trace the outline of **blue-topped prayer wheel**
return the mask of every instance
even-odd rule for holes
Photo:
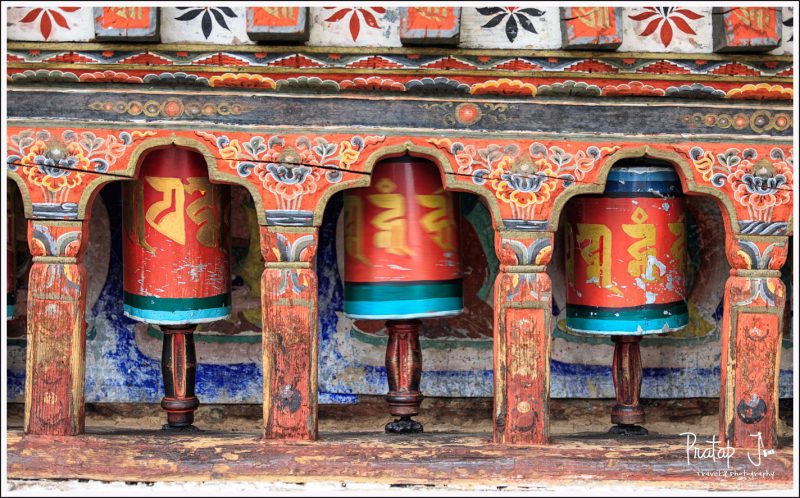
[[[616,431],[641,433],[645,429],[635,427],[644,421],[644,413],[638,401],[641,378],[639,343],[643,335],[666,333],[679,330],[688,324],[685,270],[686,263],[685,208],[680,180],[673,168],[643,165],[613,167],[608,174],[605,192],[601,195],[581,196],[571,201],[566,211],[566,269],[567,275],[566,328],[572,332],[611,336],[616,344],[613,371],[618,403],[612,412],[612,422],[624,427]]]
[[[382,161],[374,167],[370,187],[347,191],[344,196],[345,280],[344,313],[353,319],[385,319],[389,337],[386,354],[386,365],[389,390],[386,398],[392,415],[401,417],[386,425],[386,433],[422,432],[422,425],[410,418],[418,413],[423,396],[419,389],[422,367],[422,358],[419,340],[420,318],[458,315],[463,309],[462,285],[458,241],[457,207],[455,198],[443,188],[438,168],[430,161],[407,156]]]

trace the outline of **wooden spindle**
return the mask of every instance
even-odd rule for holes
[[[616,403],[612,409],[611,420],[614,425],[608,432],[619,435],[646,435],[648,431],[639,425],[644,423],[645,419],[644,410],[640,403],[640,395],[642,380],[642,367],[640,351],[641,336],[621,335],[612,337],[615,347],[612,368],[612,372],[616,395]]]
[[[423,432],[423,425],[411,417],[419,414],[421,404],[423,397],[420,390],[420,383],[422,367],[422,357],[419,339],[419,330],[422,322],[417,319],[406,319],[404,320],[388,320],[386,324],[389,336],[386,353],[386,366],[389,389],[386,399],[389,405],[390,414],[400,418],[386,424],[385,429],[387,433],[418,433]]]
[[[162,430],[198,431],[193,425],[194,420],[194,413],[199,405],[199,400],[195,395],[196,364],[196,357],[193,333],[196,325],[161,325],[161,329],[164,334],[161,365],[165,391],[165,395],[161,402],[161,407],[167,411],[167,424],[163,425]]]

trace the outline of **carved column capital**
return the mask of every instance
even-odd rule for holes
[[[55,263],[74,263],[81,259],[85,251],[88,239],[89,224],[87,220],[75,221],[45,220],[28,219],[28,243],[34,263],[38,262]]]
[[[261,249],[266,268],[311,268],[316,256],[318,237],[318,227],[311,227],[260,226]]]
[[[500,263],[500,271],[516,273],[544,272],[547,264],[551,261],[554,236],[554,232],[500,230],[495,233],[495,250]]]
[[[779,272],[786,261],[788,256],[788,236],[771,236],[735,234],[730,240],[726,247],[726,254],[731,267],[731,275],[748,276],[775,277],[781,276]]]

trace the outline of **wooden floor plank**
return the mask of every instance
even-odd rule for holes
[[[355,433],[323,434],[318,442],[281,442],[262,439],[259,435],[204,432],[199,435],[167,435],[158,431],[120,431],[116,430],[76,436],[27,436],[18,431],[8,431],[8,478],[13,479],[91,479],[105,481],[160,481],[257,480],[287,482],[344,481],[403,485],[428,484],[470,486],[512,486],[573,485],[583,482],[623,483],[647,485],[667,484],[671,487],[705,489],[780,489],[792,487],[792,450],[783,449],[763,459],[759,468],[750,464],[745,450],[738,450],[731,460],[731,471],[762,472],[762,476],[700,476],[699,471],[714,473],[726,470],[726,462],[705,460],[687,464],[685,445],[677,444],[675,438],[645,438],[622,443],[611,439],[580,437],[556,438],[550,446],[504,446],[492,444],[490,434],[427,433],[422,436],[392,436],[376,433]]]

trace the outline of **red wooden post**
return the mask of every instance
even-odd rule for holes
[[[261,231],[261,247],[266,266],[261,280],[263,329],[262,346],[264,434],[266,438],[298,440],[315,440],[317,436],[317,321],[317,279],[313,265],[317,244],[317,227],[292,227],[262,226]]]
[[[28,316],[24,430],[27,433],[49,435],[76,435],[84,432],[84,390],[86,323],[84,318],[87,280],[86,269],[82,261],[88,235],[88,224],[84,221],[60,221],[28,220],[28,242],[33,258],[28,289],[27,312]]]
[[[389,389],[386,399],[390,408],[390,414],[401,418],[386,424],[386,432],[397,433],[416,433],[423,432],[423,425],[410,417],[418,415],[423,396],[420,390],[420,384],[422,369],[422,356],[419,339],[419,331],[422,321],[417,319],[409,320],[390,320],[385,323],[389,336],[385,358]]]
[[[733,269],[725,287],[722,345],[720,403],[720,439],[730,446],[746,448],[777,448],[778,399],[778,383],[782,322],[785,303],[785,287],[780,279],[780,269],[787,259],[788,245],[786,237],[729,235],[727,255]]]
[[[494,361],[495,388],[494,395],[494,441],[500,443],[523,444],[546,444],[549,440],[549,374],[551,326],[551,281],[545,270],[552,253],[552,233],[508,232],[496,232],[495,244],[500,264],[500,271],[495,282]]]

